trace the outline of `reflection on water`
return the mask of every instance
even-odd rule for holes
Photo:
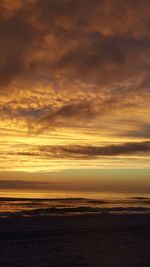
[[[146,195],[130,194],[108,193],[74,192],[35,192],[22,192],[4,191],[0,193],[0,216],[39,216],[69,215],[94,214],[98,214],[105,213],[110,214],[115,213],[119,214],[126,213],[150,213],[150,196]]]

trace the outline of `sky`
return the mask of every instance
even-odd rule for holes
[[[144,181],[146,187],[148,180],[150,164],[150,62],[150,0],[32,0],[0,0],[0,142],[0,188],[11,188],[19,185],[26,188],[25,182],[36,183],[36,180],[55,181],[60,185],[62,177],[69,185],[73,180],[77,183],[82,180],[84,185],[90,179],[118,181],[115,185],[121,183],[122,179],[127,181],[128,186],[133,179]]]

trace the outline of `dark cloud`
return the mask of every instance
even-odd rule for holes
[[[150,45],[150,38],[139,40],[125,36],[106,37],[101,35],[97,33],[92,33],[90,34],[85,34],[84,39],[83,36],[80,43],[80,39],[75,48],[65,53],[57,64],[57,68],[65,75],[74,79],[80,79],[81,81],[95,83],[93,84],[104,86],[117,86],[121,84],[121,82],[130,81],[131,79],[135,79],[140,75],[144,76],[146,74],[145,71],[149,69],[149,64],[145,58],[150,54],[149,43]],[[126,93],[124,89],[125,85],[123,85],[121,89],[124,93]],[[137,82],[135,80],[135,87]]]
[[[24,96],[28,95],[25,88],[32,91],[37,85],[41,86],[41,94],[45,95],[45,91],[42,85],[46,83],[50,86],[54,88],[53,94],[60,94],[59,101],[59,105],[52,105],[51,101],[52,95],[50,91],[48,96],[50,109],[47,109],[47,104],[42,103],[42,108],[29,103],[27,107],[28,111],[21,109],[13,111],[14,116],[33,117],[36,124],[42,125],[41,128],[60,125],[64,126],[78,124],[80,120],[86,122],[98,116],[117,109],[133,107],[142,103],[143,105],[148,101],[150,80],[149,78],[150,60],[150,37],[149,33],[150,19],[150,5],[149,0],[125,0],[121,1],[113,0],[89,0],[85,1],[77,0],[29,0],[24,2],[18,1],[19,5],[14,7],[12,1],[7,4],[1,1],[0,8],[0,90],[7,95],[15,88],[16,97],[21,88],[25,89]],[[81,100],[79,96],[79,92],[84,94]],[[72,94],[72,99],[66,99]],[[94,94],[94,98],[88,96]]]
[[[61,80],[66,79],[66,82],[72,82],[73,78],[96,84],[99,87],[105,84],[112,86],[131,78],[136,78],[140,74],[142,79],[148,70],[149,66],[148,58],[150,50],[149,27],[150,23],[149,18],[149,1],[109,1],[88,0],[86,2],[77,0],[51,0],[47,1],[39,0],[29,4],[23,4],[21,8],[16,10],[9,17],[7,14],[7,9],[1,6],[0,12],[2,15],[0,20],[1,60],[0,72],[1,74],[1,84],[10,83],[14,78],[22,77],[28,80],[39,77],[43,72],[52,79],[57,79],[57,74],[62,75]],[[55,42],[45,42],[46,38],[53,38]],[[53,56],[54,49],[56,54]]]
[[[129,129],[126,133],[124,130],[124,134],[123,132],[122,136],[126,137],[125,136],[137,138],[141,138],[148,139],[149,141],[150,137],[150,124],[146,123],[139,123],[139,125],[138,129],[130,130]],[[121,137],[121,133],[119,134]]]
[[[8,152],[4,151],[1,151],[0,155],[3,156],[9,155],[10,156],[14,156],[30,158],[34,159],[35,158],[48,160],[46,159],[90,159],[98,157],[104,158],[116,156],[131,155],[135,156],[140,155],[145,155],[149,156],[150,152],[150,142],[148,141],[144,141],[142,142],[135,142],[121,143],[106,145],[95,146],[87,145],[45,145],[37,146],[39,145],[31,146],[23,146],[23,148],[19,147],[19,149],[16,148],[15,151],[12,147],[12,150]]]
[[[0,56],[1,60],[0,65],[0,84],[1,88],[5,91],[6,89],[6,85],[8,85],[16,78],[26,73],[26,59],[29,48],[30,49],[38,35],[38,33],[32,25],[27,17],[26,9],[17,10],[13,14],[9,15],[7,13],[7,9],[1,6],[0,7]]]
[[[35,147],[29,151],[23,152],[18,152],[17,155],[24,156],[28,156],[44,158],[54,158],[52,159],[59,158],[78,158],[82,159],[84,158],[89,159],[97,157],[109,157],[113,156],[130,155],[146,154],[149,155],[150,151],[150,144],[149,140],[144,142],[136,142],[124,143],[101,146],[84,146],[80,145],[52,146],[46,146],[44,145],[39,147]]]
[[[51,189],[55,189],[58,185],[60,183],[47,182],[43,181],[39,182],[41,181],[28,181],[22,180],[24,181],[16,180],[0,180],[0,188],[3,189],[31,189],[29,190],[34,189],[32,190],[37,189],[47,189],[47,188]],[[61,187],[61,182],[60,185]]]
[[[41,151],[50,152],[52,148],[52,151],[56,152],[56,156],[57,155],[61,154],[64,156],[72,156],[76,157],[85,156],[89,157],[96,156],[108,156],[125,155],[141,153],[146,152],[150,152],[150,142],[134,142],[132,143],[128,143],[112,145],[102,146],[79,146],[81,145],[73,146],[59,147],[59,146],[55,148],[49,147],[43,147],[42,146]]]
[[[102,99],[99,97],[88,100],[83,100],[79,102],[71,101],[67,104],[55,109],[51,111],[48,115],[41,117],[41,119],[37,121],[37,125],[35,126],[43,124],[43,127],[39,127],[39,130],[42,131],[44,127],[51,126],[51,127],[60,126],[66,126],[66,127],[72,125],[72,119],[74,122],[74,126],[80,125],[81,126],[84,120],[86,122],[92,122],[90,121],[100,115],[104,114],[115,108],[117,104],[115,99],[109,96],[110,97],[106,97],[106,99]]]

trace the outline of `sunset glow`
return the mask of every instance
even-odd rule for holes
[[[32,181],[34,175],[38,177],[43,173],[43,178],[51,180],[53,173],[59,173],[59,179],[64,176],[64,172],[68,170],[75,172],[78,180],[81,171],[93,170],[94,178],[96,171],[104,169],[111,170],[126,170],[130,169],[148,170],[150,166],[150,111],[149,106],[150,96],[149,92],[150,78],[149,72],[150,48],[149,21],[150,14],[149,1],[122,1],[110,0],[101,1],[57,0],[28,0],[24,1],[18,0],[0,0],[0,7],[0,92],[0,179],[5,180],[16,175],[16,179],[28,179],[30,172]],[[99,179],[103,178],[99,174]]]

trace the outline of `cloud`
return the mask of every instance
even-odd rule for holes
[[[20,152],[20,166],[22,166],[21,152],[27,162],[31,155],[41,157],[90,157],[99,157],[147,153],[148,143],[136,143],[137,140],[147,140],[149,136],[149,104],[150,92],[149,88],[150,80],[149,72],[150,66],[150,36],[149,32],[150,16],[149,0],[124,0],[120,1],[114,0],[88,0],[84,1],[78,0],[30,0],[23,1],[0,0],[0,7],[0,105],[0,119],[2,131],[1,140],[7,135],[17,135],[14,139],[9,138],[7,148],[10,154],[11,160],[12,147],[15,147],[14,151],[17,155],[16,143],[23,142],[35,144],[35,153],[26,149]],[[62,146],[37,148],[34,136],[41,145],[45,142],[35,134],[39,133],[42,137],[47,131],[49,140],[48,144],[57,144],[58,139],[62,140],[60,136],[55,139],[51,135],[52,131],[64,131]],[[119,143],[115,145],[99,146],[99,139]],[[29,130],[31,141],[24,133]],[[127,140],[134,140],[134,143],[126,143]],[[73,146],[66,145],[72,140]],[[21,130],[22,137],[18,136]],[[3,154],[3,145],[0,150]],[[116,139],[110,141],[110,137]],[[83,146],[86,142],[89,146]]]
[[[130,137],[139,138],[150,139],[150,123],[144,123],[140,122],[137,128],[138,129],[129,130],[126,132],[124,131],[122,135],[125,137],[126,136]],[[121,133],[120,134],[121,136]]]
[[[22,151],[17,152],[17,155],[23,156],[34,157],[44,158],[46,159],[51,158],[55,159],[60,158],[70,158],[85,159],[89,159],[97,157],[111,157],[115,156],[132,155],[136,156],[141,154],[146,155],[148,156],[150,152],[150,143],[149,141],[146,141],[142,142],[133,142],[116,144],[108,145],[94,146],[78,145],[74,145],[56,146],[58,145],[48,146],[44,145],[42,146],[38,146],[31,148],[30,147],[30,151],[26,151],[22,152]]]
[[[87,123],[91,123],[94,119],[101,115],[107,114],[110,110],[116,109],[117,104],[115,99],[108,96],[108,97],[103,98],[99,97],[89,97],[89,98],[78,101],[79,100],[73,101],[68,101],[68,103],[61,106],[62,107],[53,108],[50,112],[50,109],[46,116],[41,116],[40,120],[34,121],[33,122],[33,130],[35,127],[35,132],[42,131],[46,128],[51,127],[58,127],[56,126],[63,127],[61,126],[70,127],[82,126],[83,122]]]
[[[44,189],[46,190],[47,188],[52,189],[58,188],[57,187],[59,183],[60,186],[63,185],[63,182],[61,185],[61,183],[41,181],[31,181],[19,180],[21,181],[17,180],[0,180],[0,185],[1,189],[27,189],[29,190],[34,189],[32,190],[39,189]]]
[[[14,81],[28,83],[38,80],[42,83],[46,80],[58,82],[60,89],[65,82],[67,92],[70,92],[72,82],[78,81],[86,83],[91,83],[99,92],[104,85],[111,89],[113,87],[119,87],[122,94],[126,94],[125,84],[134,80],[134,85],[137,89],[141,83],[144,91],[144,81],[149,80],[148,76],[149,63],[148,56],[150,51],[149,22],[149,2],[146,0],[142,1],[122,1],[121,4],[114,0],[101,1],[95,0],[93,1],[89,0],[85,3],[81,1],[51,0],[48,1],[38,0],[36,1],[27,1],[23,5],[20,0],[14,9],[12,2],[2,1],[0,8],[1,17],[0,22],[0,32],[1,48],[0,52],[1,60],[0,70],[1,76],[1,87],[8,85]],[[117,92],[112,91],[117,96]],[[18,91],[21,87],[18,85]],[[10,14],[10,8],[8,8],[12,6]],[[128,93],[131,91],[129,87]]]
[[[0,55],[1,59],[0,66],[0,88],[4,91],[8,89],[7,85],[11,84],[12,81],[20,76],[24,75],[26,72],[26,60],[27,54],[30,48],[35,40],[35,36],[39,36],[36,30],[32,25],[27,17],[26,10],[26,6],[18,10],[18,9],[13,12],[9,14],[7,7],[2,5],[3,1],[0,6],[0,12],[1,16],[0,21]],[[11,6],[11,2],[9,5]]]

